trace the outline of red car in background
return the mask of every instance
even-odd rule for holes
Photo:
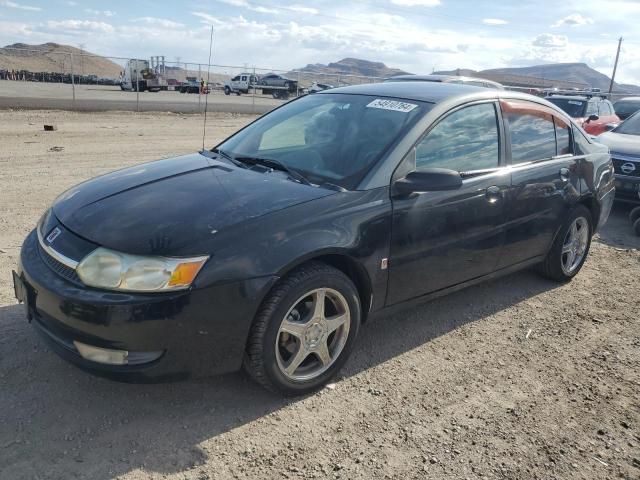
[[[613,106],[611,102],[598,94],[587,93],[574,95],[564,94],[551,94],[545,98],[563,110],[580,124],[587,133],[596,136],[601,134],[611,129],[606,126],[610,124],[618,124],[622,121],[616,114]]]

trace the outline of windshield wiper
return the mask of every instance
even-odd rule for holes
[[[212,150],[212,152],[221,156],[230,161],[235,165],[244,168],[248,168],[246,164],[238,160],[224,150],[216,148]]]
[[[260,157],[244,156],[238,156],[233,158],[235,160],[250,165],[260,165],[265,166],[274,170],[278,170],[286,172],[292,178],[300,183],[311,186],[313,185],[307,178],[300,173],[284,164],[278,160]]]

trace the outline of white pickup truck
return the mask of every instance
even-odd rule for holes
[[[252,88],[257,85],[259,79],[255,75],[248,73],[242,73],[234,77],[230,80],[226,81],[224,85],[224,94],[229,95],[232,93],[236,93],[238,96],[242,93],[248,94],[250,88]]]
[[[261,90],[262,94],[271,95],[277,99],[288,99],[291,93],[296,93],[295,87],[292,92],[291,86],[269,86],[261,85],[259,77],[250,73],[241,73],[224,83],[224,91],[225,95],[229,95],[234,92],[237,95],[248,94],[250,89],[257,90]]]

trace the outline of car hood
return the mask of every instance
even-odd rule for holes
[[[209,253],[205,251],[193,251],[202,248],[222,229],[304,202],[336,193],[330,190],[303,185],[287,179],[282,172],[264,173],[230,165],[198,153],[144,164],[118,171],[90,180],[72,188],[56,199],[53,208],[54,214],[65,227],[85,239],[100,245],[126,253],[180,256]]]
[[[635,156],[640,156],[640,136],[634,135],[621,134],[613,132],[606,132],[597,137],[598,141],[608,146],[611,152]]]

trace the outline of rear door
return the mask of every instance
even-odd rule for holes
[[[393,198],[392,239],[389,263],[389,283],[387,304],[393,304],[467,281],[488,274],[494,270],[504,241],[504,195],[510,186],[510,176],[503,159],[503,137],[497,102],[484,102],[458,108],[448,114],[426,133],[409,155],[410,171],[436,167],[459,171],[463,179],[463,185],[457,190],[416,193],[409,196]]]
[[[546,254],[570,206],[579,196],[578,161],[574,154],[570,122],[550,108],[534,102],[507,99],[500,102],[507,136],[507,155],[511,168],[511,187],[506,199],[508,225],[503,253],[497,267],[502,268],[517,264]]]

